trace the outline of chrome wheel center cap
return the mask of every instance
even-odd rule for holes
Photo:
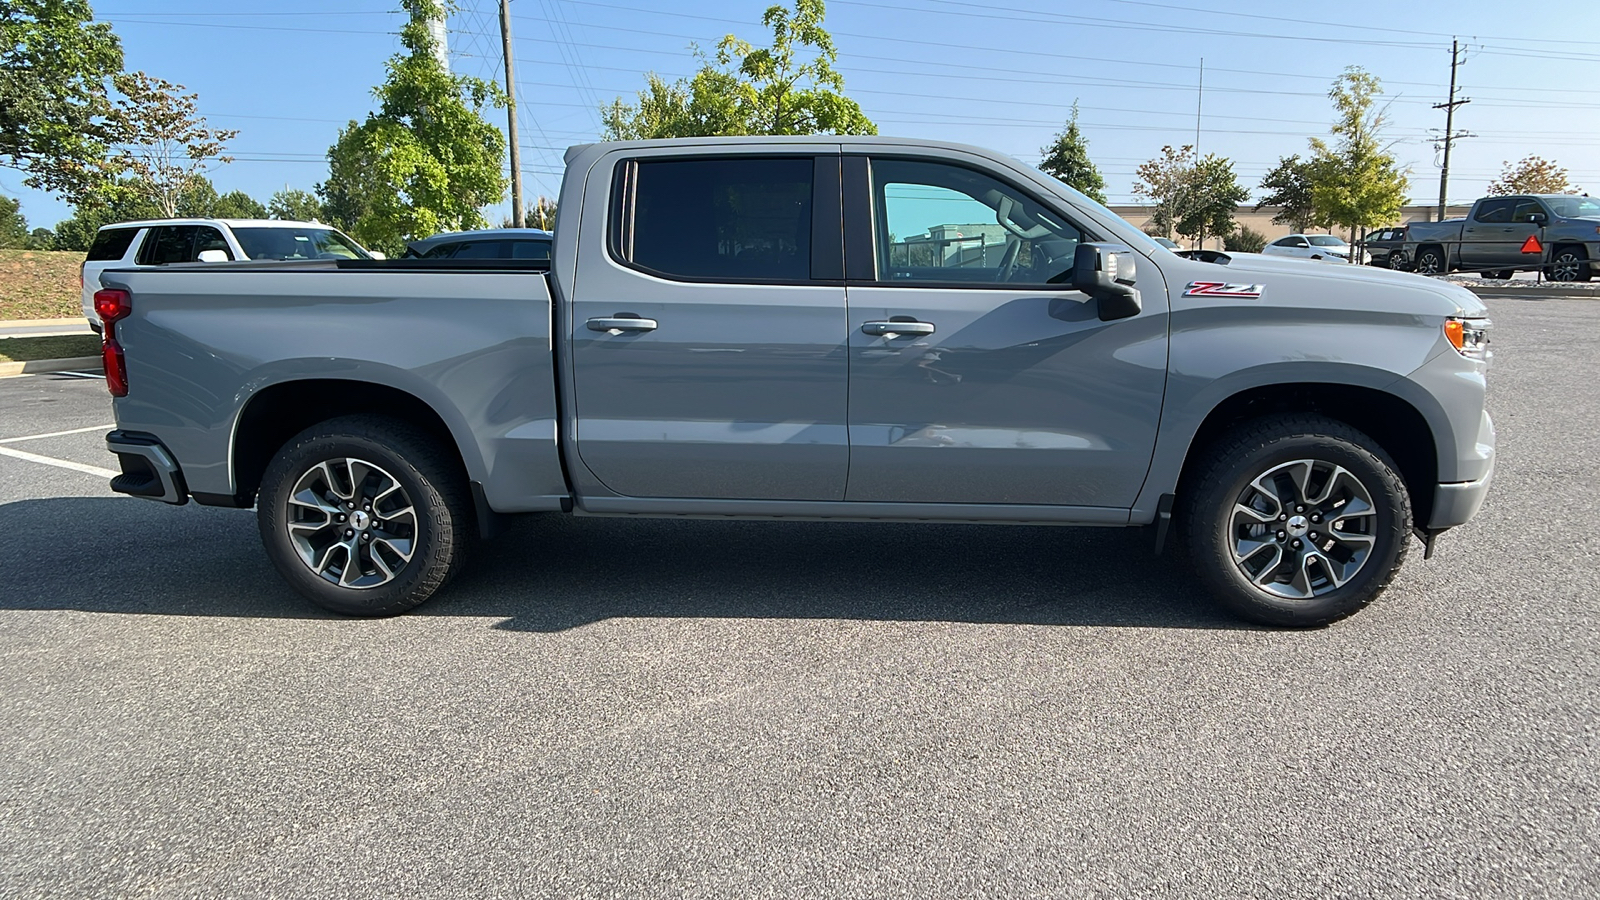
[[[1309,521],[1305,516],[1297,515],[1290,518],[1287,523],[1286,529],[1289,535],[1296,538],[1304,536],[1309,530]]]
[[[352,528],[358,531],[363,531],[367,529],[370,524],[370,517],[368,513],[364,511],[355,511],[350,514],[350,523]]]

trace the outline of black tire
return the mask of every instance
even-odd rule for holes
[[[1179,497],[1179,525],[1200,579],[1223,606],[1252,623],[1299,628],[1320,626],[1350,616],[1370,604],[1392,580],[1405,559],[1412,516],[1409,493],[1391,458],[1371,438],[1346,424],[1310,413],[1269,416],[1242,424],[1207,448]],[[1336,506],[1318,526],[1297,515],[1299,529],[1324,527],[1322,549],[1312,541],[1278,537],[1288,531],[1265,534],[1257,550],[1276,549],[1277,557],[1252,551],[1236,562],[1235,545],[1245,546],[1236,505],[1259,477],[1303,460],[1317,461],[1322,468],[1308,468],[1306,482],[1315,483],[1315,472],[1324,472],[1325,484],[1333,481],[1334,466],[1343,468],[1369,496],[1373,510],[1369,520],[1358,512],[1345,519]],[[1338,583],[1327,564],[1348,545],[1333,539],[1332,530],[1359,518],[1361,530],[1347,533],[1353,537],[1371,536],[1370,551],[1343,583]],[[1307,597],[1285,597],[1271,592],[1295,589],[1291,583],[1268,582],[1264,587],[1252,581],[1244,567],[1264,557],[1275,561],[1258,569],[1261,578],[1274,571],[1295,572],[1294,559],[1322,554],[1320,559],[1298,565],[1303,572],[1317,571],[1323,586],[1316,590],[1311,575],[1304,575]],[[1348,499],[1342,509],[1360,508]],[[1290,550],[1290,541],[1309,550]],[[1318,533],[1301,531],[1307,540]],[[1284,568],[1274,569],[1281,558]]]
[[[474,532],[470,494],[454,452],[423,431],[399,420],[373,415],[353,415],[324,421],[296,435],[276,454],[263,476],[257,507],[258,526],[268,554],[282,576],[295,589],[322,608],[347,615],[374,617],[402,614],[426,601],[461,567]],[[399,493],[390,492],[358,517],[356,505],[346,514],[336,489],[322,492],[317,485],[335,481],[350,487],[351,503],[360,504],[364,483],[373,492],[396,483]],[[324,541],[322,550],[308,543],[324,534],[351,539],[342,550]],[[303,498],[317,494],[316,504],[332,504],[326,513],[310,507]],[[321,575],[302,553],[307,551],[322,562]],[[403,504],[414,511],[408,518],[397,504],[384,512],[383,503]],[[371,586],[345,586],[347,576],[352,583],[377,579]],[[410,548],[411,554],[403,559],[395,547]],[[298,484],[302,489],[295,504],[290,499]],[[362,462],[361,469],[348,464],[351,459]],[[297,537],[291,537],[291,524],[298,526]],[[360,535],[346,528],[360,524]]]
[[[1443,251],[1434,247],[1428,247],[1419,251],[1412,271],[1427,275],[1439,275],[1447,272]]]
[[[1408,258],[1404,252],[1400,250],[1394,250],[1390,255],[1387,261],[1387,267],[1394,270],[1401,271],[1408,271],[1410,267]]]
[[[1550,280],[1564,282],[1588,282],[1591,277],[1588,258],[1582,249],[1573,247],[1560,247],[1555,250],[1551,258],[1549,273]]]

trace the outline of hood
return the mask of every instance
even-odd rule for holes
[[[1413,310],[1419,314],[1481,316],[1488,310],[1475,294],[1463,287],[1443,279],[1369,266],[1336,264],[1310,259],[1246,253],[1226,253],[1219,256],[1228,262],[1208,263],[1188,259],[1179,276],[1183,281],[1173,285],[1174,295],[1181,294],[1189,281],[1211,279],[1262,285],[1262,302],[1277,305],[1315,304],[1378,309],[1386,311]]]

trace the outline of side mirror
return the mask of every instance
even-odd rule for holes
[[[1098,303],[1098,318],[1104,322],[1134,316],[1142,310],[1141,298],[1135,287],[1137,271],[1134,252],[1126,246],[1106,243],[1084,243],[1078,245],[1075,252],[1072,282],[1072,287],[1094,298]]]
[[[1527,219],[1530,223],[1542,226],[1546,224],[1548,220],[1547,214],[1541,212],[1536,212],[1528,215]]]
[[[226,251],[214,249],[201,250],[197,258],[199,262],[210,263],[227,262],[230,258]]]

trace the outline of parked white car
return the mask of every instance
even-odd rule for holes
[[[264,260],[357,259],[383,258],[382,254],[368,251],[354,240],[328,225],[291,221],[194,218],[125,222],[100,227],[81,269],[82,309],[92,328],[98,332],[101,326],[94,309],[93,296],[100,288],[100,273],[111,268],[148,267],[187,262],[218,262],[240,259]]]
[[[1266,255],[1285,256],[1335,262],[1349,262],[1351,254],[1351,246],[1345,241],[1337,236],[1326,234],[1290,234],[1267,245],[1261,252]],[[1365,264],[1371,259],[1363,251],[1361,262]]]

